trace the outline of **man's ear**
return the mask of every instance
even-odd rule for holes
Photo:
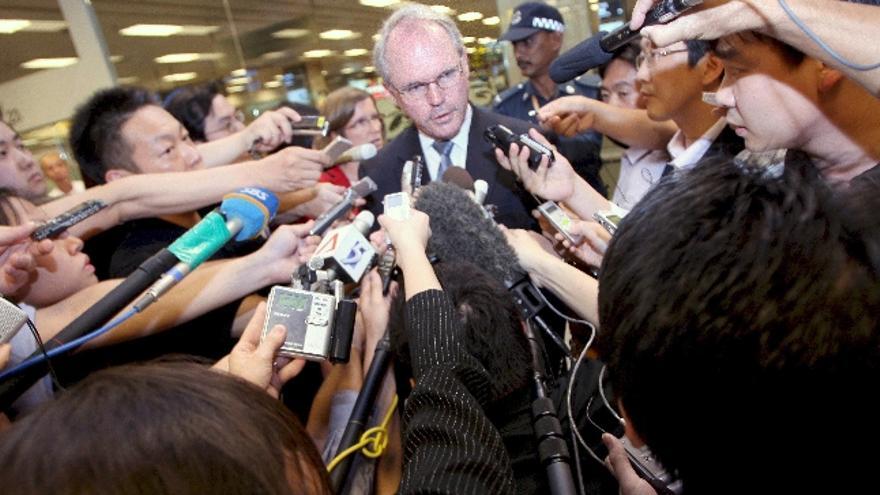
[[[551,39],[553,40],[553,49],[558,51],[561,50],[562,45],[563,41],[563,37],[562,33],[558,32],[550,32],[549,34]]]
[[[709,51],[700,63],[703,67],[702,83],[704,87],[714,90],[720,84],[723,73],[723,65],[720,59],[713,53]]]
[[[127,177],[134,174],[128,170],[120,169],[110,169],[105,172],[104,178],[107,183]]]

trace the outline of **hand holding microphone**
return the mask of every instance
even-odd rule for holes
[[[242,137],[245,142],[247,149],[262,152],[269,152],[284,143],[289,142],[294,134],[294,123],[301,119],[300,115],[291,108],[282,107],[276,110],[265,111],[242,131]]]
[[[613,57],[614,52],[640,35],[639,29],[632,28],[631,25],[625,25],[609,33],[601,31],[596,35],[583,41],[557,58],[550,66],[550,78],[560,84],[571,80],[579,76],[588,70],[606,63]],[[644,14],[644,22],[635,23],[635,11],[632,25],[644,25],[661,24],[671,21],[687,10],[703,2],[700,0],[660,0],[655,3],[650,0],[641,0],[635,9]],[[645,6],[649,3],[654,3],[646,12]]]
[[[339,155],[333,161],[332,165],[337,165],[352,162],[359,162],[373,158],[377,153],[377,149],[375,145],[371,143],[366,143],[356,146],[354,146]]]

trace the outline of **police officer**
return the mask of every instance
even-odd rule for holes
[[[538,108],[559,97],[569,95],[581,95],[596,99],[599,95],[600,81],[597,76],[585,75],[559,86],[549,77],[549,66],[560,54],[565,26],[561,13],[554,7],[540,2],[527,2],[518,6],[514,12],[508,29],[500,39],[512,42],[517,65],[527,80],[498,94],[493,101],[493,109],[498,113],[538,124],[535,115]],[[601,135],[591,131],[572,138],[560,138],[556,143],[560,150],[571,162],[576,171],[601,193],[606,194],[606,188],[599,177],[601,140]]]

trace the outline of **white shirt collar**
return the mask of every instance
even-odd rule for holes
[[[465,168],[466,164],[467,150],[472,119],[473,111],[469,103],[466,108],[466,114],[458,133],[452,137],[453,147],[450,154],[452,165],[458,167]],[[433,145],[435,138],[428,136],[419,130],[418,135],[427,168],[432,181],[438,180],[437,173],[440,161],[440,153],[434,149]]]
[[[667,146],[668,154],[674,159],[669,163],[677,169],[683,169],[688,168],[694,165],[702,158],[716,138],[720,135],[726,124],[726,120],[722,117],[700,137],[689,146],[685,148],[684,143],[684,136],[681,130],[677,131]]]

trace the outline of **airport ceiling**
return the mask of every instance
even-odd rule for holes
[[[120,80],[158,90],[169,89],[180,82],[168,81],[169,74],[196,74],[195,81],[220,78],[241,67],[235,46],[232,25],[237,31],[247,68],[281,72],[302,67],[308,59],[302,55],[312,50],[332,50],[334,54],[319,59],[328,75],[360,71],[371,66],[370,54],[373,44],[372,36],[390,11],[389,7],[374,7],[361,4],[380,0],[91,0]],[[21,65],[35,59],[77,56],[72,41],[62,23],[63,19],[56,0],[0,0],[0,83],[34,72]],[[458,22],[464,35],[476,38],[497,38],[502,25],[483,21],[498,15],[495,0],[453,0],[440,3],[454,10],[456,16],[469,12],[480,12],[484,19]],[[124,36],[119,31],[137,24],[183,26],[183,33],[194,30],[196,34],[178,34],[167,36]],[[345,38],[347,34],[339,29],[352,31],[348,39],[321,39],[320,34]],[[155,59],[172,54],[173,63],[160,63]],[[227,1],[235,24],[230,25],[224,5]],[[13,22],[4,24],[3,20],[23,20],[31,23]],[[295,37],[279,37],[279,31]]]

